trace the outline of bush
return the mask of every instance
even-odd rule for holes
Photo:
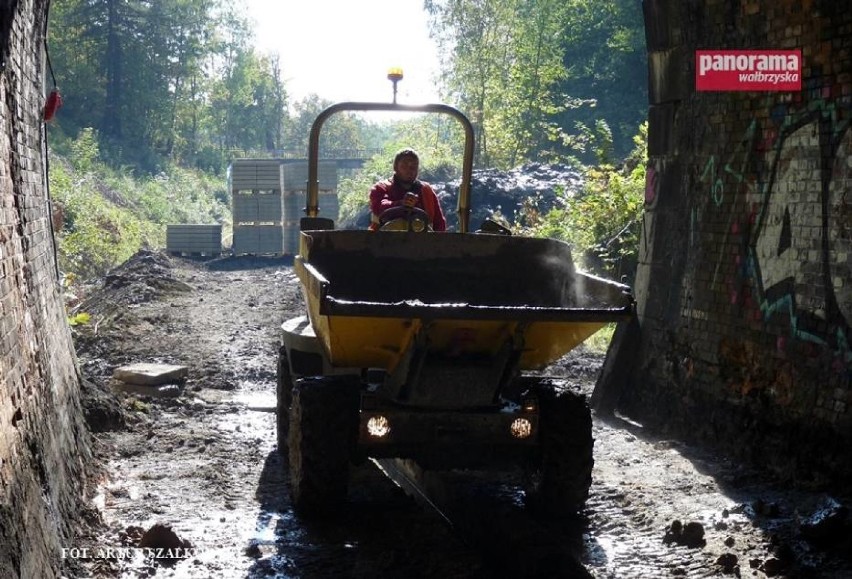
[[[560,239],[570,243],[575,251],[575,258],[581,261],[585,268],[604,276],[619,278],[626,276],[629,282],[634,276],[638,258],[639,226],[641,222],[644,200],[647,123],[644,123],[634,138],[635,149],[620,167],[605,164],[585,167],[583,171],[585,179],[583,190],[572,197],[564,191],[558,193],[556,207],[542,212],[534,198],[525,203],[515,227],[523,234]]]
[[[157,175],[137,178],[130,169],[117,170],[108,167],[100,158],[96,133],[91,129],[83,129],[67,148],[70,152],[68,159],[51,154],[49,185],[55,209],[62,218],[57,233],[60,268],[75,279],[85,280],[102,275],[142,248],[158,249],[165,247],[165,226],[169,223],[226,223],[230,222],[229,197],[224,179],[208,175],[196,170],[170,166]]]

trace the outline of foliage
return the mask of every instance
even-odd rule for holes
[[[221,0],[70,0],[51,5],[49,36],[51,57],[64,97],[64,106],[56,124],[67,135],[74,135],[86,127],[95,127],[104,160],[113,166],[130,165],[152,174],[175,162],[222,171],[226,149],[281,148],[287,101],[277,57],[259,54],[251,47],[251,28],[240,5]]]
[[[594,352],[603,354],[607,352],[613,337],[616,326],[616,323],[608,323],[594,334],[588,338],[583,342],[583,346]]]
[[[94,170],[99,159],[100,155],[96,131],[90,127],[87,127],[82,130],[77,138],[73,140],[70,146],[70,155],[71,161],[79,172],[84,173],[88,173]]]
[[[642,8],[642,3],[634,0],[570,0],[566,5],[562,42],[564,54],[563,61],[567,74],[557,84],[557,92],[593,105],[565,109],[551,120],[560,127],[576,127],[578,122],[587,127],[594,127],[599,120],[604,120],[611,130],[613,141],[612,153],[616,159],[626,156],[632,148],[631,137],[647,115],[647,68]],[[594,158],[586,154],[583,161],[592,162]]]
[[[575,121],[576,134],[562,134],[563,144],[574,152],[584,156],[591,154],[598,164],[610,164],[613,159],[613,135],[608,123],[603,119],[599,119],[594,122],[594,126],[590,127],[580,121]]]
[[[594,160],[586,142],[600,132],[599,120],[610,130],[612,155],[624,155],[628,149],[629,136],[644,117],[647,103],[645,92],[644,38],[639,3],[631,0],[426,0],[425,5],[431,17],[432,33],[443,53],[443,78],[447,96],[470,114],[477,130],[478,164],[508,169],[526,161],[552,161],[576,154],[586,163]]]
[[[49,177],[50,190],[54,206],[63,219],[57,232],[60,269],[82,280],[98,276],[127,259],[142,247],[164,247],[165,225],[169,223],[224,223],[228,221],[229,207],[224,180],[211,177],[193,170],[171,167],[162,173],[137,179],[131,171],[110,169],[100,158],[94,140],[94,131],[86,128],[69,146],[72,153],[69,161],[52,155]]]
[[[73,327],[80,325],[85,325],[91,321],[91,314],[84,312],[80,312],[68,317],[68,324]]]
[[[432,30],[442,52],[442,60],[449,65],[442,71],[445,91],[450,99],[469,114],[476,130],[478,164],[494,164],[490,156],[492,132],[487,130],[495,108],[501,105],[504,94],[503,87],[508,85],[510,53],[514,0],[503,1],[485,0],[426,0],[424,4],[431,16]]]
[[[62,228],[57,232],[60,269],[71,272],[84,279],[99,275],[128,258],[153,232],[143,230],[142,222],[123,206],[114,202],[107,202],[100,194],[99,189],[103,184],[90,172],[78,174],[72,169],[54,160],[51,167],[50,184],[54,205],[61,213],[63,219]]]
[[[310,127],[319,112],[330,104],[314,94],[298,102],[289,102],[279,56],[259,53],[253,46],[252,29],[240,0],[68,0],[50,5],[49,49],[65,103],[50,131],[52,149],[69,160],[53,163],[50,178],[56,205],[66,212],[59,239],[63,268],[84,278],[99,274],[143,246],[162,246],[166,222],[227,222],[229,200],[222,173],[234,156],[274,156],[282,150],[306,151]],[[646,114],[646,67],[640,2],[633,0],[424,0],[433,35],[442,53],[442,90],[447,100],[468,114],[476,128],[476,166],[509,169],[530,161],[597,164],[586,170],[586,189],[574,198],[563,193],[560,206],[548,213],[531,201],[517,224],[525,229],[571,240],[592,267],[614,272],[635,257],[636,217],[641,207],[644,162],[633,159],[620,168],[612,165],[630,149],[629,138]],[[420,150],[423,180],[448,180],[459,175],[462,147],[458,126],[450,119],[436,120],[434,115],[390,125],[343,113],[330,118],[322,133],[321,150],[381,149],[361,172],[343,179],[339,188],[344,222],[364,209],[371,184],[390,175],[393,152],[406,145]]]
[[[558,197],[559,205],[545,212],[541,212],[536,199],[531,200],[524,205],[516,228],[524,234],[562,239],[572,245],[576,255],[587,269],[609,277],[634,276],[638,255],[639,225],[641,221],[644,200],[647,123],[643,123],[634,139],[635,147],[625,164],[619,168],[606,164],[586,167],[584,172],[585,182],[582,192],[573,197],[562,191]]]
[[[341,112],[328,118],[321,128],[319,145],[321,153],[333,149],[340,151],[344,156],[346,151],[352,151],[362,149],[366,147],[363,137],[367,123],[359,116],[350,112]],[[293,105],[293,114],[289,121],[286,131],[286,140],[289,147],[303,152],[307,155],[309,140],[312,124],[319,114],[333,103],[316,95],[310,95]]]
[[[51,5],[49,36],[52,61],[66,102],[55,126],[72,139],[82,128],[93,127],[104,162],[154,174],[175,163],[222,174],[234,150],[268,157],[283,149],[305,151],[309,125],[326,103],[314,94],[298,103],[289,103],[279,56],[261,54],[253,48],[253,32],[242,3],[223,0],[69,0]],[[627,153],[629,138],[645,114],[645,57],[640,3],[630,0],[424,0],[434,37],[443,54],[442,89],[448,101],[470,114],[477,133],[476,165],[508,169],[529,161],[562,161],[573,155],[589,163],[595,159],[590,140],[599,138],[604,125],[610,136],[609,154],[614,158]],[[373,147],[374,126],[351,115],[339,115],[330,121],[325,142],[336,149]]]

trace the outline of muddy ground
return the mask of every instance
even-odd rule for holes
[[[595,467],[590,500],[582,517],[568,521],[538,521],[527,516],[515,479],[457,472],[443,477],[443,515],[407,495],[370,462],[354,469],[348,509],[334,522],[308,524],[294,515],[288,495],[286,462],[276,452],[274,402],[277,328],[284,319],[302,313],[301,295],[289,261],[282,258],[238,257],[198,260],[142,252],[87,292],[77,310],[91,313],[91,321],[73,328],[81,368],[86,380],[86,414],[94,434],[99,463],[79,536],[65,553],[65,577],[281,577],[304,578],[388,577],[411,578],[562,577],[629,578],[684,577],[852,577],[845,497],[778,486],[765,476],[698,449],[655,437],[629,419],[594,417]],[[188,366],[188,378],[167,388],[164,397],[118,392],[109,384],[115,367],[136,362],[160,362]],[[604,356],[580,348],[550,369],[591,391]]]

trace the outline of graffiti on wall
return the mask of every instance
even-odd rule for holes
[[[789,338],[825,347],[832,352],[836,371],[847,371],[852,363],[850,343],[852,319],[852,156],[852,131],[848,120],[842,120],[833,102],[819,101],[801,110],[789,110],[784,106],[776,106],[762,127],[754,120],[744,132],[735,149],[727,159],[709,158],[699,175],[699,180],[709,193],[705,211],[726,206],[728,221],[721,244],[727,250],[719,252],[713,273],[713,288],[725,288],[734,304],[754,320],[782,320],[789,328]],[[701,209],[694,209],[690,219],[691,227],[696,228],[701,220]],[[779,351],[787,347],[786,337],[780,337],[777,344]],[[730,259],[734,260],[734,268],[722,267]],[[734,271],[727,279],[721,279],[726,271]],[[690,230],[690,240],[695,241],[695,232]]]
[[[761,296],[760,307],[767,318],[777,313],[788,317],[792,337],[834,349],[836,363],[852,362],[848,341],[850,324],[850,266],[852,254],[852,238],[849,231],[849,209],[846,203],[847,192],[852,184],[852,169],[850,165],[850,134],[848,122],[838,122],[835,107],[819,104],[800,115],[785,115],[778,124],[777,139],[773,148],[769,173],[759,211],[755,237],[750,248]],[[780,110],[772,118],[781,118]]]
[[[740,195],[748,199],[754,197],[758,189],[758,183],[752,173],[753,156],[755,152],[755,141],[757,133],[757,122],[752,121],[732,152],[724,162],[718,162],[715,156],[711,156],[702,171],[699,180],[708,186],[713,207],[718,208]],[[736,212],[729,212],[728,221],[724,230],[723,245],[727,245],[731,235],[739,234],[739,223],[735,220]],[[697,207],[691,217],[690,244],[695,245],[697,237],[696,229],[702,218]],[[725,256],[721,254],[716,261],[711,286],[716,288],[719,278],[719,274]],[[741,266],[741,260],[737,259],[737,265]]]

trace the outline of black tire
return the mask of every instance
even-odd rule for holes
[[[292,399],[292,394],[293,384],[286,349],[282,346],[279,350],[277,365],[276,380],[276,409],[277,435],[278,451],[281,456],[286,457],[288,453],[289,416]]]
[[[540,451],[528,470],[526,497],[527,506],[539,516],[560,518],[575,515],[582,510],[588,497],[592,479],[593,460],[593,444],[591,411],[583,394],[569,389],[558,381],[542,380],[534,387],[538,395],[540,414]]]
[[[339,513],[345,503],[348,490],[349,467],[358,434],[359,382],[357,378],[343,377],[298,378],[294,384],[290,417],[289,444],[289,457],[291,496],[294,507],[299,514],[306,517],[328,517]]]

